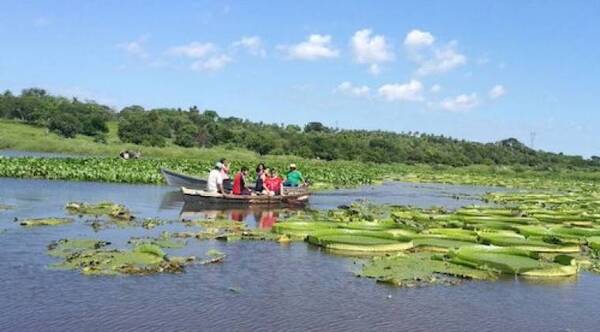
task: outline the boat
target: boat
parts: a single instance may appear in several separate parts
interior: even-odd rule
[[[238,205],[264,205],[268,206],[285,205],[303,205],[307,203],[310,195],[310,193],[306,187],[283,188],[285,189],[282,195],[271,196],[267,195],[240,195],[213,193],[198,189],[188,188],[182,185],[181,190],[184,196],[184,200],[187,202],[197,202],[209,204]]]
[[[183,174],[175,172],[169,169],[161,168],[160,171],[166,181],[168,185],[173,186],[180,187],[184,187],[196,189],[206,189],[207,184],[207,180],[201,178]]]

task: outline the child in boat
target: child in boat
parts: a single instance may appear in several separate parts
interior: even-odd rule
[[[244,166],[240,169],[240,170],[235,176],[233,182],[233,187],[232,194],[237,195],[249,195],[251,194],[251,190],[246,187],[246,178],[248,174],[248,168]]]
[[[280,195],[281,193],[281,189],[283,181],[281,177],[280,178],[276,169],[271,169],[269,175],[266,180],[265,184],[271,195]]]

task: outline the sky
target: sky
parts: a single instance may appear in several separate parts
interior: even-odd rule
[[[431,133],[490,143],[512,136],[537,149],[588,156],[600,154],[600,141],[595,132],[600,126],[600,1],[196,1],[14,1],[0,0],[0,90],[40,87],[59,95],[95,100],[118,109],[134,103],[148,108],[171,107],[211,109],[223,116],[233,116],[271,123],[302,124],[317,120],[331,127]]]

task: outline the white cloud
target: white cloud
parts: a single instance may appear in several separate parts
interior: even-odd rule
[[[416,29],[411,30],[406,36],[404,41],[404,45],[408,47],[415,48],[432,45],[435,41],[435,37],[429,32],[423,31]]]
[[[281,45],[277,48],[286,53],[288,58],[293,59],[314,61],[314,60],[335,58],[339,56],[339,51],[331,45],[331,36],[327,35],[311,34],[306,41],[293,45]]]
[[[358,97],[364,97],[368,96],[370,92],[370,88],[364,85],[362,86],[354,86],[351,82],[345,81],[338,85],[334,90],[334,92],[338,92],[346,95]]]
[[[220,53],[218,47],[212,43],[208,42],[199,42],[195,41],[188,44],[172,47],[167,50],[167,54],[187,58],[194,61],[188,67],[194,71],[217,71],[225,67],[229,63],[233,61],[232,57],[226,54]]]
[[[149,54],[145,49],[144,44],[147,39],[147,36],[143,36],[134,41],[121,43],[117,45],[118,48],[123,50],[130,55],[143,59],[149,59]]]
[[[438,46],[436,42],[436,38],[429,32],[414,29],[405,36],[404,44],[408,52],[409,59],[418,65],[417,74],[424,76],[427,75],[446,72],[463,65],[467,63],[467,57],[458,51],[456,41],[452,41],[442,46]]]
[[[422,93],[423,89],[423,84],[416,80],[411,80],[410,82],[403,84],[396,83],[394,84],[386,84],[380,87],[378,90],[379,95],[389,101],[422,101],[423,99]]]
[[[394,55],[388,43],[383,35],[376,35],[372,36],[372,30],[368,29],[363,29],[355,32],[351,40],[351,45],[355,61],[361,64],[369,64],[369,71],[373,74],[378,74],[381,69],[379,64],[382,63],[391,61],[394,59]]]
[[[440,105],[443,109],[450,111],[466,111],[474,108],[480,105],[480,101],[476,93],[472,93],[468,95],[466,94],[462,94],[453,98],[447,98],[442,101]]]
[[[190,58],[197,59],[203,58],[212,53],[216,52],[217,48],[214,44],[207,42],[202,43],[194,41],[186,45],[176,46],[169,48],[167,51],[168,54],[176,56],[181,56]]]
[[[488,93],[489,98],[492,99],[496,99],[501,97],[506,94],[506,90],[503,85],[495,85]]]
[[[456,50],[457,42],[451,42],[441,48],[437,48],[433,50],[433,57],[416,59],[420,66],[416,72],[420,75],[426,75],[446,72],[463,65],[466,64],[467,60],[466,56],[460,53]]]
[[[197,60],[191,64],[190,68],[195,71],[217,71],[223,68],[229,63],[234,60],[230,57],[224,54],[215,55],[210,57],[206,59]]]
[[[249,54],[255,56],[266,57],[266,51],[264,47],[264,44],[261,38],[257,36],[252,36],[250,37],[243,37],[239,40],[232,43],[232,47],[237,48],[242,48],[246,49]]]
[[[431,92],[433,93],[437,93],[441,91],[441,86],[438,84],[434,84],[430,89]]]

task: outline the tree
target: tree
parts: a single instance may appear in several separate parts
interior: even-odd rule
[[[55,116],[50,120],[48,128],[52,131],[58,134],[68,138],[72,138],[76,136],[81,130],[81,124],[77,118],[74,115],[66,113],[60,113]]]
[[[176,130],[174,143],[181,146],[186,147],[193,147],[196,142],[196,138],[198,134],[198,128],[190,122],[180,127],[178,131]]]

